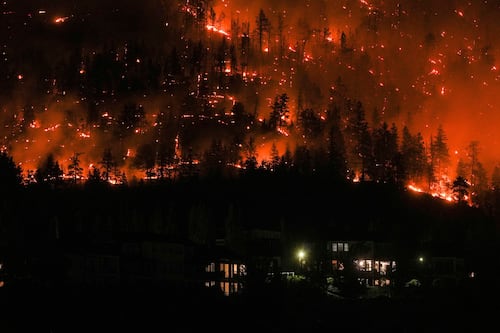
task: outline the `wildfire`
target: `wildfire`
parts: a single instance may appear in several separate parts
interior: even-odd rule
[[[68,16],[63,16],[65,17],[58,17],[54,19],[54,23],[59,24],[66,22],[69,18]]]
[[[207,30],[216,32],[225,36],[229,38],[230,35],[227,32],[212,25],[207,24],[206,26]]]
[[[421,193],[428,193],[434,197],[437,198],[442,199],[448,202],[457,202],[457,200],[450,191],[440,190],[442,191],[436,191],[438,190],[428,192],[417,186],[413,184],[409,184],[406,188],[414,192]]]

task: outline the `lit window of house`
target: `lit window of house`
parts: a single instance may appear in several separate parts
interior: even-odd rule
[[[331,262],[333,271],[334,270],[338,270],[340,271],[344,269],[344,266],[342,262],[337,260],[332,260]]]
[[[215,263],[211,263],[207,265],[206,268],[206,272],[215,272]]]
[[[381,275],[387,275],[388,273],[391,269],[391,261],[380,261],[376,260],[374,263],[374,270]]]
[[[224,273],[224,277],[227,278],[229,277],[229,264],[220,263],[219,266],[219,271]]]
[[[220,282],[220,286],[222,291],[223,291],[224,295],[227,296],[229,295],[229,282]]]
[[[246,265],[244,264],[240,264],[240,268],[239,266],[240,271],[240,275],[242,276],[246,276]]]
[[[361,271],[372,271],[373,267],[373,265],[372,267],[373,262],[372,260],[368,260],[362,259],[363,260],[358,260],[356,261],[358,269]]]
[[[349,251],[349,247],[348,243],[340,242],[333,242],[332,245],[332,251],[335,252],[347,252]]]

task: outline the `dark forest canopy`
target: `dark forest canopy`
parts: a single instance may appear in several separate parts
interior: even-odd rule
[[[433,233],[445,240],[460,240],[472,229],[494,227],[493,220],[480,209],[448,202],[423,193],[408,191],[389,184],[363,183],[340,183],[320,176],[298,177],[257,176],[235,180],[208,179],[167,184],[140,183],[133,186],[110,186],[79,188],[71,187],[54,189],[43,187],[22,188],[1,199],[5,209],[1,213],[3,223],[13,227],[44,228],[54,220],[59,221],[61,232],[94,231],[122,232],[128,231],[160,233],[182,238],[187,236],[187,227],[194,215],[214,231],[223,231],[225,222],[229,217],[244,228],[262,227],[279,230],[284,222],[288,230],[299,233],[304,232],[314,238],[328,237],[335,234],[359,237],[365,236],[402,241],[406,239],[419,239],[423,241]]]

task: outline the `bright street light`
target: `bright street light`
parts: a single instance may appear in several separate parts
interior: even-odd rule
[[[303,270],[305,262],[306,254],[305,250],[301,249],[299,249],[296,255],[298,255],[297,256],[299,263],[300,270]]]
[[[298,251],[297,256],[300,262],[302,262],[305,257],[305,251],[301,249],[301,250]]]

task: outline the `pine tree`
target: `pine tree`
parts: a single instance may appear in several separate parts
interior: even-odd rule
[[[21,185],[22,179],[22,170],[20,166],[16,165],[12,157],[5,151],[0,151],[0,191],[9,190],[17,187]]]
[[[275,96],[274,102],[271,107],[272,109],[269,120],[269,127],[272,131],[279,127],[286,126],[289,118],[289,111],[288,104],[289,98],[287,94],[283,92],[283,94]]]
[[[70,163],[68,166],[68,174],[71,178],[72,179],[72,183],[76,185],[77,181],[81,179],[83,174],[83,169],[80,165],[80,161],[79,157],[82,153],[74,153],[74,154],[70,159]]]
[[[110,148],[108,148],[104,150],[101,162],[100,163],[104,170],[102,174],[103,179],[107,182],[109,182],[111,178],[111,173],[116,164]]]
[[[330,130],[328,134],[328,158],[330,167],[334,178],[341,180],[345,180],[347,176],[347,171],[348,167],[346,159],[346,151],[344,139],[341,129],[341,122],[339,109],[335,106],[330,113],[331,118],[332,118]]]
[[[432,162],[434,169],[435,173],[439,176],[447,173],[447,168],[450,160],[449,151],[447,143],[447,137],[442,126],[443,125],[439,125],[436,136],[435,135],[434,139],[431,144],[431,154]]]

